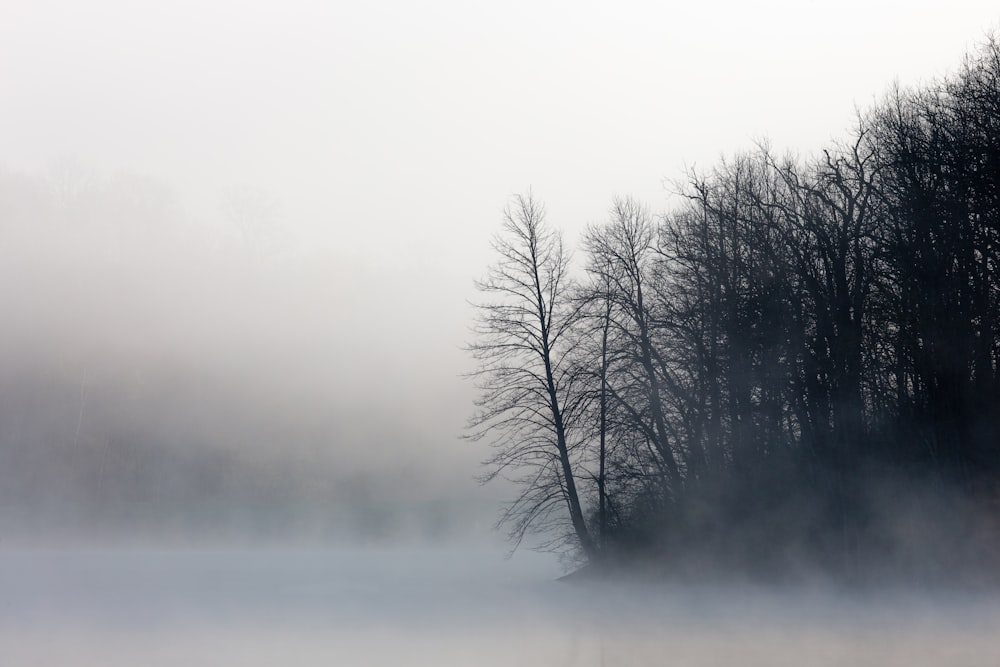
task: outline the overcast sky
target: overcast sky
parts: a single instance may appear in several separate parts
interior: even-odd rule
[[[7,174],[7,201],[24,200],[29,184],[72,176],[102,190],[142,191],[144,203],[117,227],[94,223],[71,245],[58,230],[35,233],[31,206],[0,224],[5,240],[1,296],[11,324],[2,349],[4,369],[32,353],[69,385],[83,387],[65,418],[64,438],[79,441],[100,430],[84,418],[88,381],[95,395],[104,376],[108,402],[130,393],[121,377],[172,378],[180,394],[208,395],[201,373],[214,373],[229,403],[294,424],[256,444],[278,456],[304,438],[321,466],[377,474],[400,460],[437,480],[430,496],[451,484],[465,495],[482,453],[455,439],[471,409],[472,387],[457,376],[470,366],[460,348],[467,339],[473,283],[490,259],[488,245],[509,195],[531,187],[572,242],[585,224],[603,219],[612,195],[634,194],[658,211],[668,206],[669,182],[767,136],[776,148],[808,153],[845,134],[855,116],[897,80],[909,86],[949,71],[1000,19],[995,0],[792,2],[299,2],[0,1],[0,170]],[[184,227],[185,241],[165,244],[160,224]],[[234,442],[247,440],[218,425],[202,429]],[[128,252],[108,253],[110,238]]]

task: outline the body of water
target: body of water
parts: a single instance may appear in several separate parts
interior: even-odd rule
[[[821,587],[779,591],[750,587],[617,584],[585,585],[555,582],[561,571],[551,557],[526,552],[506,561],[501,552],[483,549],[133,549],[0,551],[0,664],[12,666],[135,667],[237,667],[312,665],[379,666],[704,666],[991,666],[1000,665],[1000,605],[988,594],[897,591],[837,593]]]

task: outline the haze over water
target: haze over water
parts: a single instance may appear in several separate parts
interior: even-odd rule
[[[282,664],[551,666],[660,665],[879,666],[996,665],[1000,655],[994,631],[1000,622],[1000,606],[994,597],[942,592],[925,596],[905,591],[839,593],[822,586],[782,589],[752,587],[612,584],[584,586],[552,581],[558,569],[550,557],[526,553],[505,562],[494,550],[441,548],[308,550],[272,549],[164,550],[6,551],[0,554],[0,648],[6,665],[124,666],[128,665],[259,666]]]

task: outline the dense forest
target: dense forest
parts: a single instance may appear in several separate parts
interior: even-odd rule
[[[500,517],[516,546],[529,532],[545,536],[546,545],[597,563],[685,575],[704,570],[784,576],[808,570],[850,577],[898,575],[930,578],[989,572],[1000,542],[1000,144],[1000,42],[991,36],[951,75],[911,90],[896,85],[871,108],[860,112],[850,136],[807,159],[777,155],[765,144],[686,177],[679,206],[659,216],[629,197],[614,200],[606,223],[590,226],[574,263],[558,231],[547,224],[543,204],[529,192],[511,201],[494,244],[498,259],[483,280],[472,352],[480,398],[467,437],[492,445],[484,480],[501,476],[517,483],[519,491]]]

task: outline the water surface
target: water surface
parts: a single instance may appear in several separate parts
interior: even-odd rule
[[[988,594],[897,591],[837,593],[821,586],[781,591],[744,586],[618,585],[571,585],[554,581],[561,572],[552,558],[527,552],[505,561],[501,552],[481,548],[270,549],[168,549],[8,550],[0,552],[0,656],[4,665],[107,667],[123,666],[406,665],[559,666],[676,665],[680,666],[987,665],[1000,665],[1000,605]]]

